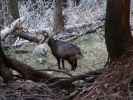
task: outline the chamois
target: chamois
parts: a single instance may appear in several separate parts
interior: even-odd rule
[[[75,70],[77,67],[77,61],[82,55],[79,47],[75,45],[68,42],[60,41],[62,40],[56,40],[52,38],[54,37],[50,37],[48,40],[48,45],[50,48],[52,52],[52,53],[56,59],[58,64],[58,68],[61,69],[60,63],[62,62],[62,66],[64,70],[65,69],[64,60],[68,61],[69,62],[71,66],[71,70]]]

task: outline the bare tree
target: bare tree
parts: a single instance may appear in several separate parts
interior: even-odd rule
[[[8,7],[9,11],[13,18],[14,19],[16,19],[20,17],[18,7],[18,0],[8,0]]]
[[[64,18],[62,10],[63,0],[55,0],[55,5],[54,18],[54,30],[53,28],[54,33],[63,32],[64,30]]]

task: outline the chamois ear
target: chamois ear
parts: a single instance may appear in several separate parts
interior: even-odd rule
[[[42,43],[47,42],[47,41],[49,38],[50,37],[48,32],[44,30],[39,33],[44,36],[43,37],[43,39],[39,42]]]
[[[43,35],[44,38],[43,39],[40,43],[49,42],[47,41],[51,38],[55,38],[53,37],[57,34],[54,34],[56,33],[50,34],[46,31],[44,30],[40,32],[39,33]]]

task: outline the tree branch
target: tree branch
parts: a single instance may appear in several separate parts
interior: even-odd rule
[[[57,80],[54,82],[47,85],[50,87],[68,87],[73,85],[71,84],[75,81],[80,80],[85,80],[86,82],[86,77],[87,79],[88,77],[87,82],[94,82],[94,81],[97,77],[98,76],[102,73],[103,69],[99,69],[99,70],[94,71],[79,75],[74,76],[70,78],[64,79],[59,79],[57,82]],[[49,79],[49,81],[50,81],[50,80]]]
[[[22,63],[21,62],[16,60],[17,59],[13,59],[8,57],[9,58],[5,58],[7,59],[6,62],[6,63],[9,67],[10,68],[14,69],[15,70],[21,74],[25,80],[41,81],[45,81],[51,78],[52,78],[52,76],[46,73],[44,73],[37,71],[30,66],[26,64]]]
[[[10,34],[18,27],[21,25],[23,24],[21,23],[23,23],[25,18],[23,17],[21,17],[17,19],[13,22],[12,22],[10,26],[6,27],[2,30],[1,30],[0,34],[1,32],[0,36],[1,34],[1,40],[3,40]]]
[[[59,72],[67,75],[71,77],[73,77],[73,75],[67,72],[62,70],[50,69],[40,69],[36,71],[50,71]]]

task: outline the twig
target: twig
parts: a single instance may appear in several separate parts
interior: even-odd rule
[[[36,71],[50,71],[59,72],[67,75],[71,77],[73,77],[73,75],[69,73],[62,70],[50,69],[39,69]]]
[[[96,27],[93,29],[86,30],[86,32],[82,34],[79,35],[79,34],[71,36],[70,34],[69,38],[67,35],[67,38],[63,41],[73,41],[79,38],[80,37],[81,37],[90,33],[95,33],[96,31],[104,26],[104,24],[100,25]],[[72,28],[65,30],[69,32],[69,30],[73,30],[74,32],[73,28]],[[87,25],[84,27],[91,27],[91,25]],[[85,26],[80,26],[82,27],[75,27],[78,29],[83,27]],[[64,38],[64,37],[63,36],[63,38]]]
[[[17,28],[17,27],[21,26],[24,21],[25,17],[21,17],[17,19],[10,24],[10,26],[6,27],[2,30],[0,31],[1,35],[1,40],[3,40]]]
[[[94,82],[95,79],[102,73],[103,69],[99,69],[99,70],[94,71],[79,75],[77,75],[67,79],[63,79],[53,82],[55,83],[48,84],[49,87],[59,87],[57,86],[62,87],[68,87],[73,85],[71,84],[75,81],[80,80],[86,80],[86,78],[88,78],[87,81],[90,82]]]

